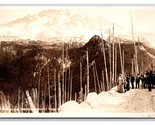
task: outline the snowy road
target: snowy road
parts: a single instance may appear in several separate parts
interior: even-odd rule
[[[148,89],[132,89],[126,93],[122,94],[117,94],[113,96],[116,96],[108,99],[113,100],[112,98],[117,98],[118,103],[116,104],[110,104],[109,106],[108,102],[105,106],[103,103],[102,108],[103,108],[102,111],[106,109],[107,112],[111,112],[112,114],[112,112],[116,113],[114,112],[121,113],[155,113],[155,89],[152,89],[151,93],[150,91],[149,93]],[[121,102],[122,101],[124,102]],[[120,102],[122,103],[119,103]]]
[[[125,112],[138,113],[142,113],[155,112],[155,92],[154,88],[151,92],[148,92],[148,89],[133,89],[135,90],[131,90],[131,91],[135,91],[130,95],[132,96],[129,96],[127,101],[123,104],[121,104],[120,111]],[[130,90],[129,92],[130,94]]]

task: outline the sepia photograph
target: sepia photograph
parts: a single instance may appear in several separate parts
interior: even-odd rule
[[[0,118],[73,118],[155,118],[155,29],[155,6],[120,6],[93,5],[55,6],[15,6],[4,5],[0,7]]]

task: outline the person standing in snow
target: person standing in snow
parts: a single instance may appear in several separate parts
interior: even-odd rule
[[[152,88],[154,88],[155,80],[155,71],[153,71],[153,79]]]
[[[134,83],[135,79],[133,73],[131,75],[131,81],[132,89],[134,89]]]
[[[140,80],[140,75],[138,74],[136,78],[136,90],[138,88],[139,90]]]
[[[147,86],[148,88],[148,85],[149,73],[147,70],[144,76],[144,90]]]
[[[153,80],[153,74],[152,70],[150,70],[149,75],[148,82],[148,86],[149,92],[151,92]]]
[[[124,92],[123,79],[123,78],[122,74],[120,74],[118,78],[118,81],[117,92],[121,93],[125,93]]]
[[[118,78],[118,83],[119,85],[123,85],[123,77],[121,73]]]
[[[141,89],[144,89],[144,74],[141,74],[141,81],[142,85],[141,83]]]
[[[130,79],[128,74],[126,78],[126,84],[127,82],[126,86],[126,90],[129,91],[130,89]]]

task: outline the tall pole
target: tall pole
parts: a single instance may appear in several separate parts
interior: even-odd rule
[[[50,97],[51,99],[50,90],[50,81],[49,76],[50,78],[49,74],[50,76],[49,71],[49,62],[47,66],[48,78],[48,94],[49,98],[48,99],[49,107],[49,111],[51,110],[51,106]]]
[[[54,90],[55,96],[54,97],[55,101],[54,105],[55,103],[55,109],[57,109],[57,93],[56,80],[56,69],[54,69]],[[58,84],[59,84],[59,83],[58,82]]]
[[[95,68],[95,72],[97,80],[98,88],[99,88],[99,92],[101,92],[101,89],[98,76],[97,70],[96,63],[94,63]]]
[[[65,83],[64,81],[64,102],[66,102],[66,97],[67,93],[66,95],[67,89],[67,69],[64,73],[64,77],[65,75],[64,79]],[[66,64],[66,63],[65,62],[65,64]]]
[[[95,67],[93,63],[93,72],[94,80],[94,84],[95,92],[97,92],[96,85],[96,79],[95,75],[96,77],[95,72]]]
[[[41,104],[42,104],[41,108],[41,112],[44,112],[45,106],[44,101],[45,99],[44,90],[42,89],[40,97],[41,99]]]
[[[38,88],[38,93],[37,106],[37,107],[39,111],[40,98],[40,92],[41,88],[40,85],[41,73],[39,73]]]
[[[103,91],[106,91],[106,86],[104,80],[105,82],[104,77],[104,73],[102,69],[102,81],[103,87]]]
[[[82,92],[82,60],[80,58],[80,89]]]
[[[109,46],[110,44],[109,49],[109,66],[110,70],[109,68],[110,73],[108,74],[110,74],[109,81],[111,86],[112,80],[112,65],[111,52],[111,42],[110,29],[109,30]]]
[[[63,43],[62,56],[62,105],[64,102],[64,62],[65,64],[64,59],[64,41]]]
[[[89,60],[88,49],[86,50],[86,54],[87,66],[87,86],[86,93],[88,96],[89,92]]]
[[[120,41],[119,39],[119,48],[120,58],[121,70],[121,71],[123,75],[123,70],[122,57],[122,53]]]
[[[134,75],[134,57],[132,60],[132,72]]]
[[[69,76],[68,81],[68,100],[70,100],[70,87],[71,81],[71,77],[70,66],[69,69],[69,73],[68,78]]]
[[[112,51],[113,55],[113,64],[112,68],[113,66],[112,77],[112,86],[114,83],[114,77],[115,75],[114,76],[115,72],[115,68],[114,70],[115,66],[114,68],[115,64],[114,66],[115,62],[115,57],[114,56],[115,52],[114,54],[115,50],[114,39],[114,23],[113,26],[113,42],[112,40],[113,46],[113,53]]]
[[[116,43],[115,50],[115,84],[116,86],[117,78],[117,45]]]
[[[134,72],[135,70],[134,75],[136,76],[137,75],[136,72],[136,65],[135,67],[136,63],[136,57],[134,53]]]
[[[135,43],[134,36],[133,24],[132,13],[131,15],[131,20],[132,34],[132,38],[134,43],[135,53],[135,73],[137,76],[138,72],[138,65],[137,52],[137,47]]]
[[[23,110],[21,110],[23,114],[24,109],[23,104],[24,106],[24,92],[22,92],[22,97],[21,104],[21,108]]]
[[[71,75],[70,88],[70,100],[72,100],[72,72],[71,70]]]
[[[21,109],[20,106],[20,102],[21,96],[20,98],[21,93],[20,95],[21,91],[19,86],[18,93],[18,111],[19,113]]]
[[[123,66],[123,81],[125,77],[125,76],[124,63],[125,60],[124,55],[124,50],[123,53],[123,58],[122,62]]]
[[[101,30],[101,34],[102,44],[102,48],[104,61],[105,68],[106,80],[106,84],[109,84],[109,82],[107,70],[107,65],[106,60],[105,51],[103,39],[102,28]]]
[[[62,103],[61,102],[61,87],[60,78],[60,74],[58,72],[58,96],[59,94],[58,99],[58,103],[59,109]]]
[[[80,59],[80,97],[82,102],[83,100],[83,92],[82,79],[83,79],[82,74],[82,59]]]

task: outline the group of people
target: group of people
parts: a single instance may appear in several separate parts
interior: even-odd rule
[[[118,79],[117,83],[118,81],[117,91],[121,93],[128,91],[131,89],[135,89],[144,88],[142,89],[148,88],[150,92],[153,87],[155,83],[155,71],[149,70],[147,71],[143,74],[139,74],[135,75],[133,73],[125,75],[120,74],[118,78]]]

